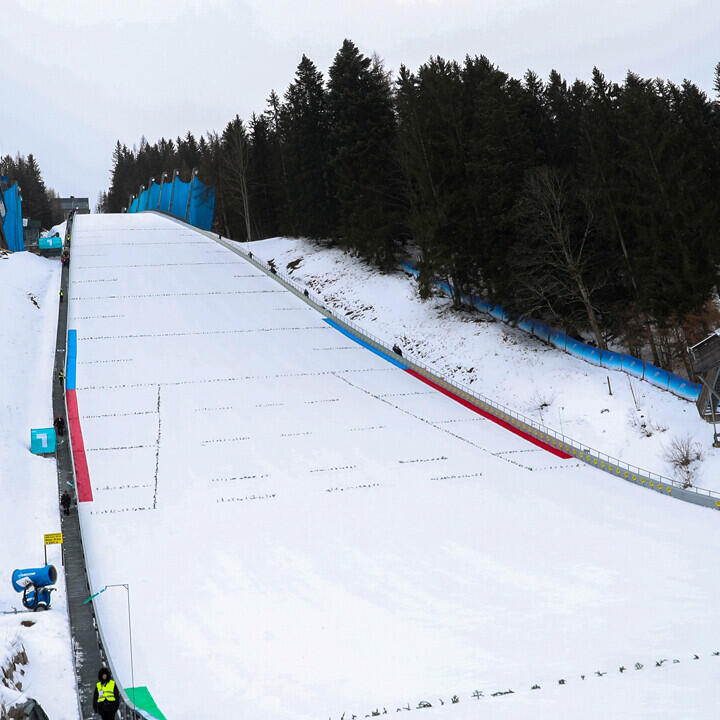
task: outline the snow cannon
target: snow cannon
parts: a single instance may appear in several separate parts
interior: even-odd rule
[[[51,593],[56,588],[49,587],[57,581],[57,572],[55,567],[50,564],[40,568],[16,569],[12,575],[12,584],[15,591],[23,593],[22,602],[27,609],[35,611],[49,609],[51,601]]]
[[[16,592],[22,592],[27,585],[28,580],[37,588],[41,588],[55,584],[57,580],[57,573],[56,568],[52,565],[48,565],[38,568],[17,569],[12,572],[12,585]]]

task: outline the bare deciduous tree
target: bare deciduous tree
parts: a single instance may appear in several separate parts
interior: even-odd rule
[[[594,249],[598,245],[591,240],[596,225],[591,201],[585,198],[573,199],[569,198],[568,181],[553,168],[543,167],[533,171],[528,175],[523,196],[518,208],[518,221],[529,242],[515,255],[518,270],[516,278],[520,293],[530,307],[551,312],[555,317],[573,320],[570,308],[580,305],[599,348],[606,348],[594,303],[594,295],[606,283],[606,275],[598,260]]]

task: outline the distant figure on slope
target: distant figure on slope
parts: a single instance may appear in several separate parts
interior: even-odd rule
[[[71,503],[71,498],[67,491],[64,491],[61,497],[60,503],[66,516],[69,515],[69,511]]]
[[[119,703],[119,698],[116,692],[115,682],[112,678],[110,671],[106,668],[101,668],[98,674],[98,680],[93,697],[93,710],[104,720],[111,720],[115,718]]]
[[[58,436],[64,436],[65,432],[65,420],[61,415],[55,418],[53,425],[55,429]]]
[[[401,357],[402,357],[402,351],[398,345],[397,344],[397,343],[393,345],[393,352],[394,352]]]
[[[62,303],[64,299],[64,295],[63,290],[60,290],[59,296],[60,300],[60,303]]]

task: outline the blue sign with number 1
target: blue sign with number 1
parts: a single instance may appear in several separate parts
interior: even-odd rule
[[[54,453],[56,449],[56,437],[55,428],[47,428],[31,429],[31,452],[35,454],[45,454]]]

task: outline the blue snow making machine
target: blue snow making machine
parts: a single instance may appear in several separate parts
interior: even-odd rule
[[[57,571],[53,565],[47,565],[37,568],[15,569],[12,574],[12,586],[16,592],[23,593],[22,602],[25,608],[33,611],[49,609],[51,602],[51,592],[56,589],[51,587],[57,580]]]

